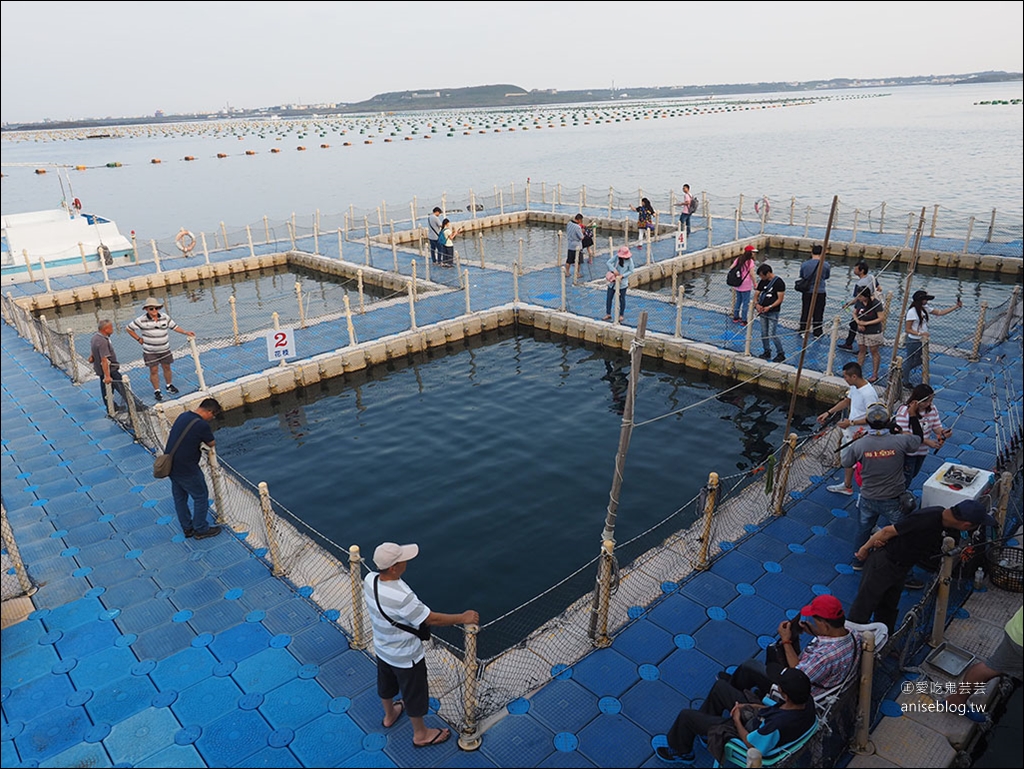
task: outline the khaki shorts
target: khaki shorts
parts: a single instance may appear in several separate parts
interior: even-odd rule
[[[169,350],[165,351],[159,352],[144,352],[143,357],[144,363],[149,366],[157,366],[163,364],[170,365],[173,361],[173,353]]]
[[[866,334],[861,332],[857,332],[856,337],[856,342],[859,347],[873,348],[882,346],[884,342],[884,338],[882,334]]]

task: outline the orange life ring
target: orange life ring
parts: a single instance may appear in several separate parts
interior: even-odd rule
[[[185,256],[189,255],[194,249],[196,244],[196,240],[193,234],[187,230],[183,229],[175,236],[175,241],[178,248]]]
[[[77,197],[72,200],[72,207],[77,211],[81,211],[82,207],[81,201]]]
[[[754,206],[755,213],[761,214],[761,205],[763,204],[764,211],[764,215],[766,219],[769,214],[770,210],[770,203],[767,197],[763,197],[760,201],[755,200]]]

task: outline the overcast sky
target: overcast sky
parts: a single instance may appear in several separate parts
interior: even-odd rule
[[[4,122],[203,111],[293,103],[355,102],[381,92],[505,83],[527,88],[583,89],[616,86],[708,84],[859,77],[864,78],[1022,69],[1022,1],[953,4],[899,2],[821,3],[769,2],[562,3],[550,2],[292,2],[288,3],[166,2],[38,2],[4,0],[0,6],[4,39],[3,66],[0,70],[0,117]]]

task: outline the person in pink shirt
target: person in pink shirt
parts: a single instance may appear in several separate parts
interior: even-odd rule
[[[747,245],[741,255],[735,260],[730,268],[730,272],[739,268],[741,279],[739,285],[732,288],[736,293],[733,311],[733,322],[746,325],[750,298],[754,283],[754,276],[756,269],[754,262],[754,255],[758,250],[752,245]]]

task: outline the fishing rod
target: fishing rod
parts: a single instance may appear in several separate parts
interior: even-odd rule
[[[990,390],[993,409],[995,431],[996,443],[996,466],[1002,465],[1002,455],[1003,455],[1001,431],[1001,417],[998,406],[998,400],[994,381],[990,381]]]

